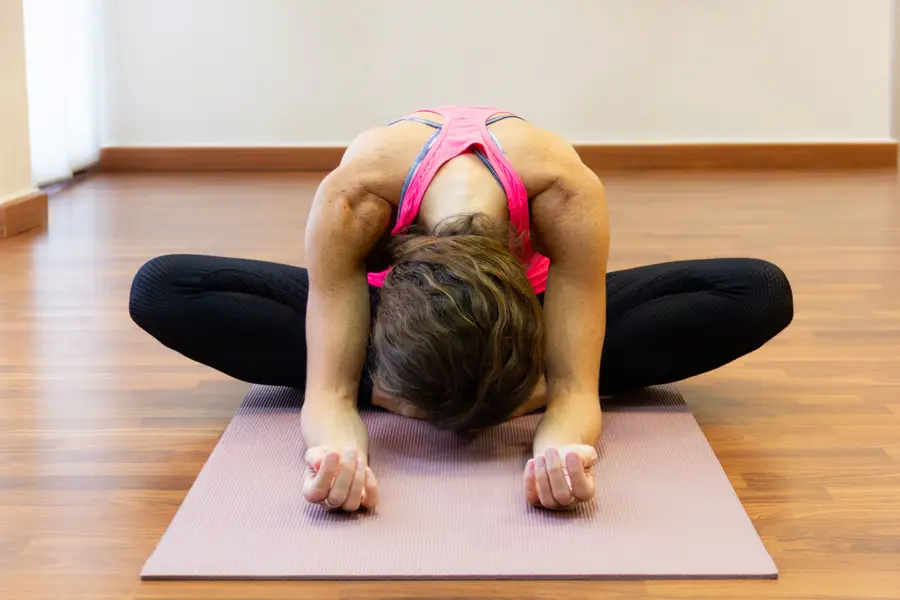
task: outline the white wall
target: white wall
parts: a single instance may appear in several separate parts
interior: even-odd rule
[[[895,0],[894,4],[893,29],[892,83],[892,136],[896,139],[900,139],[900,8]]]
[[[344,144],[362,129],[427,105],[460,103],[493,105],[519,112],[528,119],[580,142],[885,140],[890,136],[892,0],[348,0],[105,0],[107,62],[105,145],[265,145]]]
[[[0,0],[0,203],[23,195],[31,190],[31,174],[29,156],[29,130],[26,85],[22,4],[21,0]]]

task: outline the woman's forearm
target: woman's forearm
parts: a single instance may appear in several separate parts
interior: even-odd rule
[[[306,323],[307,347],[307,362],[306,401],[315,402],[328,397],[329,403],[340,402],[356,405],[359,383],[365,358],[369,333],[370,311],[368,289],[365,272],[360,268],[358,272],[349,274],[329,273],[315,276],[311,270]]]
[[[357,410],[357,398],[368,338],[370,313],[367,284],[364,271],[340,278],[330,273],[324,281],[312,279],[307,312],[307,381],[302,423],[302,433],[308,446],[326,445],[354,446],[362,450],[367,441],[367,435]]]

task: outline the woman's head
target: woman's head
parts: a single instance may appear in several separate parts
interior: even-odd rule
[[[503,421],[528,400],[543,373],[544,337],[542,310],[519,260],[508,248],[507,234],[492,227],[489,219],[480,215],[469,215],[444,221],[429,234],[401,237],[394,249],[395,263],[383,286],[373,334],[375,357],[374,383],[386,393],[406,400],[424,412],[430,421],[441,427],[463,431],[483,428]]]

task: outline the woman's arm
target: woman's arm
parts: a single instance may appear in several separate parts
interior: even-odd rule
[[[533,199],[533,219],[542,250],[551,260],[545,299],[547,409],[534,438],[534,456],[543,455],[548,448],[575,445],[595,446],[600,434],[601,414],[599,399],[599,370],[606,325],[606,276],[609,245],[609,223],[604,190],[597,176],[584,165],[571,146],[557,138],[547,143],[553,149],[548,188]]]
[[[326,446],[337,448],[356,447],[364,460],[367,450],[367,433],[357,411],[358,386],[364,362],[369,331],[370,313],[365,259],[389,226],[392,205],[371,190],[366,181],[366,171],[352,164],[341,166],[324,180],[315,197],[306,231],[306,255],[310,284],[307,312],[307,371],[306,392],[301,428],[307,447]]]

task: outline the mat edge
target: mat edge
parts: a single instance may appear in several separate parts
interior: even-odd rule
[[[352,581],[407,581],[411,582],[422,581],[447,582],[460,581],[532,581],[536,582],[547,581],[732,581],[755,580],[777,580],[780,572],[771,573],[740,575],[711,575],[707,576],[695,575],[590,575],[568,575],[537,577],[532,575],[474,576],[408,576],[394,575],[372,576],[336,576],[332,577],[287,575],[243,576],[169,575],[147,575],[141,574],[140,579],[144,581],[314,581],[329,582]]]

